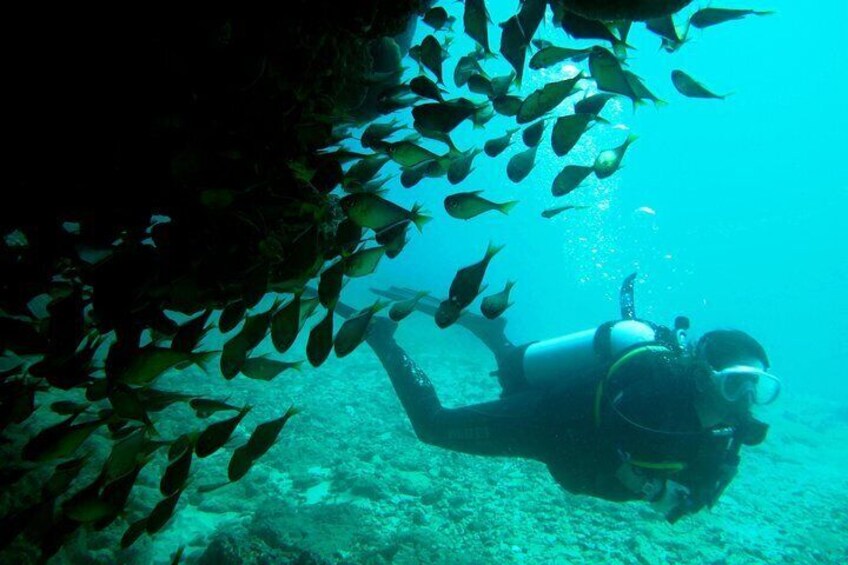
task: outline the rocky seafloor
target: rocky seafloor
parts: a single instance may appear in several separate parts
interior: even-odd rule
[[[165,377],[162,384],[255,406],[227,447],[195,467],[192,486],[223,481],[232,448],[244,442],[255,424],[280,415],[292,402],[304,411],[291,420],[276,444],[240,482],[203,495],[189,486],[172,521],[155,537],[142,536],[130,549],[115,552],[122,528],[81,536],[54,559],[61,563],[168,563],[179,545],[185,545],[184,562],[203,564],[296,563],[300,564],[383,563],[481,564],[486,563],[719,563],[848,563],[848,415],[843,404],[793,394],[791,377],[782,398],[761,417],[773,424],[766,444],[743,451],[741,470],[716,507],[669,525],[645,503],[617,504],[567,493],[554,482],[540,462],[470,456],[425,445],[417,440],[385,374],[369,347],[363,346],[342,361],[331,357],[321,368],[283,374],[270,384],[239,378],[225,385],[216,377],[189,370]],[[446,407],[494,399],[498,393],[492,356],[461,327],[438,331],[428,317],[414,315],[403,323],[395,336],[431,377]],[[155,504],[160,470],[151,464],[135,486],[134,503]]]

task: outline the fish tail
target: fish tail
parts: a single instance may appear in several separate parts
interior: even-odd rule
[[[493,257],[505,247],[506,244],[496,245],[492,242],[490,242],[486,252],[486,258],[490,259]]]
[[[212,492],[230,484],[230,481],[224,481],[222,482],[203,485],[199,485],[198,492],[203,493],[207,493]]]
[[[209,373],[212,363],[220,351],[209,351],[207,352],[200,352],[192,354],[191,362],[198,366],[204,373]]]
[[[148,417],[144,423],[145,432],[154,437],[161,437],[160,433],[152,421]]]
[[[412,210],[412,220],[419,232],[419,233],[423,233],[423,226],[427,223],[432,220],[431,216],[420,213],[421,206],[417,203]]]
[[[630,44],[625,40],[618,39],[613,42],[613,47],[614,51],[617,48],[621,49],[637,51],[638,50],[634,46]]]
[[[491,50],[491,48],[487,46],[484,46],[477,41],[474,52],[470,53],[476,56],[475,58],[479,61],[482,60],[488,60],[497,58],[498,54]],[[493,22],[488,13],[486,13],[487,24],[492,26]],[[457,3],[463,3],[465,0],[457,0],[456,4]]]
[[[519,200],[515,200],[502,203],[497,206],[498,211],[506,215],[518,204]]]

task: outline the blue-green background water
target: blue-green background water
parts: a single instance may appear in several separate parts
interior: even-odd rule
[[[814,9],[805,3],[778,0],[741,6],[776,11],[774,15],[732,22],[702,30],[691,29],[691,40],[673,55],[659,50],[659,39],[637,23],[630,34],[630,66],[668,106],[632,109],[628,100],[617,101],[618,111],[603,114],[640,137],[629,149],[622,170],[603,182],[590,177],[585,186],[558,200],[550,195],[550,182],[565,164],[591,164],[598,151],[620,144],[627,132],[602,125],[591,130],[568,156],[558,159],[543,140],[534,172],[518,186],[504,176],[509,156],[524,149],[520,139],[499,158],[477,157],[474,172],[456,188],[439,178],[406,190],[396,184],[391,196],[402,203],[422,202],[436,217],[396,260],[383,262],[376,277],[349,289],[383,282],[424,288],[443,298],[457,268],[480,259],[489,240],[507,245],[487,271],[491,291],[500,290],[506,279],[515,279],[514,307],[508,311],[509,335],[519,342],[589,327],[617,315],[617,286],[628,273],[638,270],[637,303],[639,315],[668,323],[680,312],[691,317],[695,335],[716,327],[736,327],[753,333],[767,348],[775,371],[784,376],[786,387],[848,400],[848,386],[841,363],[848,353],[848,300],[844,291],[848,271],[840,221],[848,205],[848,172],[843,161],[848,114],[843,99],[848,58],[839,28],[848,16],[848,4],[839,1],[817,2]],[[483,189],[491,200],[520,199],[509,218],[493,213],[465,222],[446,216],[441,200],[451,192]],[[724,101],[687,99],[675,91],[668,76],[679,67],[719,93],[734,93]],[[479,131],[465,123],[453,136],[460,150],[479,145],[515,124],[499,116]],[[520,95],[525,96],[549,80],[573,75],[561,65],[542,72],[527,69]],[[460,96],[450,77],[457,58],[472,49],[471,40],[456,32],[444,73],[449,91]],[[567,203],[589,204],[593,209],[568,212],[549,221],[539,217],[541,209]],[[516,9],[515,1],[488,2],[493,22],[505,21]],[[560,44],[575,45],[551,24],[549,18],[536,35]],[[486,66],[491,75],[507,73],[506,62]],[[413,45],[433,30],[419,24]],[[461,31],[461,5],[446,7],[459,18],[455,28]],[[656,211],[655,217],[635,211],[644,205]],[[490,28],[491,43],[496,46],[500,35]],[[410,77],[418,71],[415,61],[408,61]]]

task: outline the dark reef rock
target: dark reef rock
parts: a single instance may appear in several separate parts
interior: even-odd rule
[[[358,244],[361,234],[338,228],[343,219],[337,197],[329,194],[343,179],[339,158],[318,151],[336,144],[345,127],[360,125],[373,115],[373,91],[395,85],[417,16],[430,2],[426,0],[297,0],[285,4],[281,15],[184,17],[152,12],[109,17],[83,11],[15,9],[6,36],[6,138],[5,198],[0,218],[0,351],[42,358],[29,367],[23,364],[0,369],[0,432],[23,423],[35,412],[35,391],[86,389],[88,401],[114,400],[115,386],[142,348],[142,339],[171,340],[179,327],[164,311],[198,314],[232,305],[243,313],[270,292],[297,292],[343,249]],[[63,536],[38,524],[30,537],[46,558],[79,533],[79,523],[56,513]],[[2,513],[22,511],[22,525],[11,531],[9,543],[30,525],[37,512],[51,513],[58,500],[26,501],[27,492],[16,490],[17,500],[2,500]],[[36,297],[49,300],[46,311],[35,317],[29,306]],[[226,555],[226,541],[217,550]]]
[[[213,539],[197,561],[198,565],[233,565],[245,563],[242,553],[245,549],[244,545],[234,535],[227,533],[218,533]]]
[[[334,563],[311,551],[304,550],[296,546],[284,544],[276,546],[271,546],[243,531],[235,533],[229,532],[220,532],[214,536],[211,542],[197,561],[197,565],[263,565],[267,564],[292,565],[333,565]]]
[[[344,120],[356,122],[376,116],[364,102],[375,85],[370,75],[398,68],[418,11],[428,2],[375,0],[351,3],[303,0],[286,5],[290,13],[276,18],[129,18],[112,20],[108,25],[80,14],[58,19],[24,13],[9,32],[8,102],[14,109],[5,128],[14,142],[7,156],[12,180],[5,185],[16,194],[0,210],[0,230],[4,235],[19,228],[30,244],[29,262],[8,261],[0,305],[6,312],[19,313],[32,295],[46,289],[57,263],[73,266],[79,247],[109,249],[117,239],[124,242],[119,262],[90,276],[95,296],[95,314],[103,332],[122,325],[150,326],[156,319],[159,306],[189,312],[296,284],[336,254],[334,234],[340,215],[326,195],[341,180],[338,161],[315,154],[333,141],[333,126]],[[80,224],[73,237],[61,228],[66,221]],[[149,230],[152,214],[171,219]],[[385,44],[394,45],[395,57],[381,56]],[[149,235],[156,247],[136,248]],[[311,182],[305,182],[299,168],[311,170]],[[136,322],[125,322],[133,311]]]

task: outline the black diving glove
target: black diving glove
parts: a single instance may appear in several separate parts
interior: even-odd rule
[[[699,509],[698,505],[694,503],[693,499],[687,495],[679,500],[678,504],[674,507],[666,514],[666,518],[669,523],[672,524],[676,523],[679,519],[688,514],[691,514],[695,512]]]
[[[688,488],[680,484],[670,480],[666,480],[663,489],[652,503],[652,506],[659,512],[665,515],[666,519],[672,524],[684,515],[695,511],[697,505],[695,505]]]

